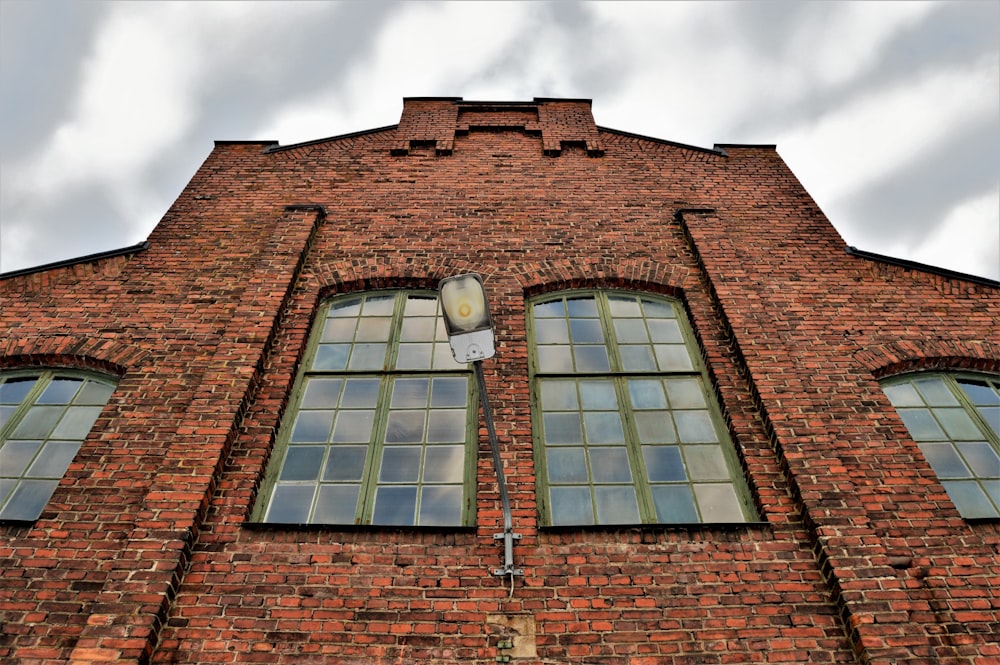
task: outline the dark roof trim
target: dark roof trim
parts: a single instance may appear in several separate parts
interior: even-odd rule
[[[597,126],[598,131],[612,133],[624,136],[650,141],[661,144],[725,157],[729,155],[718,146],[711,149],[678,142],[664,139],[657,138],[601,126]]]
[[[214,146],[237,145],[266,145],[264,146],[278,145],[278,141],[274,140],[214,140]]]
[[[879,254],[858,249],[853,246],[847,246],[846,251],[849,255],[865,259],[938,275],[949,278],[962,280],[996,288],[1000,288],[1000,281],[938,267],[913,261]]]
[[[391,130],[395,130],[398,126],[397,124],[339,135],[292,144],[282,146],[276,143],[268,146],[263,150],[266,154],[324,143],[337,140],[348,139]]]
[[[721,151],[725,151],[726,148],[735,149],[767,149],[773,151],[777,149],[777,144],[753,144],[731,143],[720,143],[714,145],[714,148]]]
[[[135,245],[127,247],[92,254],[80,257],[68,259],[4,273],[0,273],[0,279],[12,278],[95,261],[133,254],[148,249],[150,245],[149,241],[144,241]]]

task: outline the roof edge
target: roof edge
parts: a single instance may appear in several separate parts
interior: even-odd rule
[[[12,271],[0,273],[0,279],[8,279],[75,265],[132,254],[147,250],[150,246],[150,242],[146,240],[131,246],[106,251],[44,264]]]
[[[338,135],[296,143],[285,145],[281,145],[276,142],[264,148],[265,154],[314,145],[332,141],[354,138],[367,135],[396,129],[398,124],[369,129]]]
[[[728,154],[718,146],[711,148],[707,148],[670,140],[663,139],[598,125],[597,127],[598,131],[607,132],[629,137],[651,141],[658,143],[675,147],[697,151],[718,156],[728,157]]]
[[[846,249],[847,254],[860,258],[934,274],[948,278],[957,279],[995,288],[1000,288],[1000,281],[976,275],[965,273],[905,259],[875,253],[859,249],[849,245]]]

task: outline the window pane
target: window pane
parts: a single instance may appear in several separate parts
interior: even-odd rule
[[[673,523],[677,524],[694,523],[699,521],[695,507],[690,486],[686,485],[657,485],[652,488],[653,498],[657,515],[657,521],[661,523]]]
[[[412,379],[398,379],[394,382],[390,407],[394,409],[401,408],[422,408],[427,405],[430,380],[426,378],[416,378]]]
[[[424,440],[424,427],[425,411],[394,411],[389,413],[386,430],[385,441],[389,443],[414,442],[420,442]]]
[[[633,379],[628,381],[630,396],[634,409],[663,409],[667,407],[667,403],[664,394],[663,383],[659,380],[637,380]]]
[[[427,435],[426,442],[435,443],[461,442],[466,439],[466,412],[462,410],[431,410],[428,414]]]
[[[920,443],[919,447],[939,478],[968,478],[973,476],[962,460],[952,443]]]
[[[677,441],[677,435],[672,421],[668,412],[660,411],[650,411],[648,412],[638,412],[633,415],[640,444],[641,443],[672,443]]]
[[[463,495],[462,486],[426,486],[422,488],[421,493],[419,524],[431,526],[449,526],[462,525],[462,501]]]
[[[578,407],[578,402],[576,388],[576,383],[572,381],[542,381],[540,385],[541,387],[541,403],[542,408],[548,411],[559,410],[576,410]]]
[[[570,487],[552,487],[549,491],[553,525],[575,525],[594,524],[594,519],[590,491],[588,487],[568,486]]]
[[[62,478],[82,444],[77,441],[51,441],[45,445],[25,475],[36,478]]]
[[[314,493],[316,488],[315,484],[278,484],[275,488],[267,515],[267,521],[283,523],[302,524],[308,523]]]
[[[393,312],[395,300],[395,296],[391,295],[383,296],[367,296],[363,305],[362,314],[365,317],[391,316]]]
[[[41,446],[41,441],[8,441],[0,447],[0,475],[7,477],[17,477],[23,474]]]
[[[1000,405],[1000,394],[990,386],[984,383],[969,381],[958,381],[959,385],[974,405]]]
[[[675,446],[643,446],[643,453],[648,480],[656,482],[686,481],[687,479],[679,448]]]
[[[464,378],[436,378],[432,380],[431,408],[454,407],[464,407],[467,405],[469,384],[468,379]]]
[[[600,322],[598,319],[570,319],[570,328],[573,344],[600,344],[604,342],[604,337]]]
[[[1000,438],[1000,407],[976,407],[984,419],[993,431],[996,436]]]
[[[396,367],[400,369],[430,369],[432,365],[432,361],[433,343],[409,343],[407,344],[400,344],[397,356]]]
[[[349,343],[353,341],[355,331],[358,321],[354,318],[332,318],[325,321],[323,332],[320,337],[321,342],[330,343],[334,342]]]
[[[647,324],[651,339],[654,343],[683,343],[683,336],[679,325],[676,320],[668,319],[662,319],[658,320],[647,320]]]
[[[463,479],[465,470],[465,446],[431,446],[426,449],[424,465],[424,473],[423,482],[428,483],[461,483]]]
[[[928,379],[922,379],[913,381],[913,385],[921,395],[926,403],[931,406],[947,406],[958,405],[958,401],[946,384],[941,378],[930,378]]]
[[[537,343],[542,345],[553,344],[564,344],[569,342],[569,333],[564,319],[543,319],[536,322],[535,327],[535,332]]]
[[[670,406],[675,409],[705,409],[707,406],[704,395],[701,388],[701,380],[692,378],[690,379],[669,379],[665,381],[666,388],[669,399]]]
[[[39,397],[36,403],[41,404],[69,404],[84,380],[77,379],[57,378],[51,381]]]
[[[365,443],[371,440],[375,414],[375,411],[353,411],[343,410],[338,415],[331,440],[335,443]]]
[[[402,323],[400,338],[401,342],[426,341],[433,341],[436,326],[436,322],[434,318],[405,318]]]
[[[694,490],[701,516],[703,521],[712,522],[740,522],[744,520],[740,503],[732,484],[694,484]]]
[[[672,318],[675,316],[673,307],[669,304],[661,301],[642,299],[641,301],[644,313],[649,318]]]
[[[609,296],[608,299],[609,309],[613,318],[623,317],[634,318],[643,316],[637,301],[634,297],[627,297]]]
[[[8,379],[0,385],[0,404],[20,404],[34,386],[36,381],[36,377],[20,378]]]
[[[84,440],[93,426],[102,409],[100,406],[70,406],[52,434],[52,438],[65,439]]]
[[[693,369],[693,365],[687,349],[684,345],[671,345],[655,345],[654,348],[658,364],[661,370],[665,372],[672,371],[689,371]]]
[[[322,465],[323,458],[326,448],[322,446],[290,446],[287,451],[285,459],[281,469],[280,480],[285,481],[297,481],[316,480]]]
[[[390,483],[408,482],[413,483],[418,481],[421,467],[421,448],[416,446],[387,446],[383,449],[383,453],[379,476],[379,482]]]
[[[408,296],[405,304],[404,316],[409,317],[434,317],[438,312],[438,301],[436,297]]]
[[[560,318],[565,316],[565,308],[562,300],[558,300],[545,303],[540,303],[533,306],[533,313],[536,318],[550,318],[555,317]]]
[[[352,370],[380,370],[384,368],[386,349],[386,344],[372,344],[356,344],[353,348],[348,366]]]
[[[640,319],[618,319],[614,321],[614,327],[618,344],[639,343],[649,343],[649,336],[644,321]]]
[[[604,372],[610,370],[610,366],[606,347],[602,346],[575,346],[573,348],[577,372]]]
[[[300,408],[308,409],[323,408],[332,408],[337,405],[343,383],[342,379],[308,379],[301,403]]]
[[[332,306],[328,315],[330,318],[337,317],[355,317],[359,315],[361,310],[361,298],[350,298],[352,299],[339,300]]]
[[[930,411],[926,409],[899,409],[898,412],[909,432],[911,437],[916,441],[921,441],[942,440],[946,438],[944,433],[931,415]]]
[[[549,373],[566,373],[573,372],[574,368],[570,347],[566,346],[553,346],[546,347],[538,354],[539,371]]]
[[[617,397],[615,391],[613,382],[609,381],[579,381],[579,387],[580,397],[582,408],[586,410],[604,410],[617,408]]]
[[[342,370],[346,368],[347,362],[351,347],[345,344],[321,344],[317,349],[316,355],[313,361],[312,368],[316,370]]]
[[[657,368],[653,353],[652,348],[648,346],[633,346],[619,346],[619,352],[622,362],[622,369],[625,371],[644,372],[649,371],[655,371]]]
[[[892,404],[897,407],[901,407],[914,406],[918,407],[924,405],[923,400],[910,383],[906,383],[884,387],[884,392]]]
[[[976,476],[980,478],[1000,478],[1000,457],[991,445],[986,442],[974,442],[970,443],[961,443],[957,444],[959,451]]]
[[[314,523],[331,524],[354,524],[357,511],[357,505],[360,492],[360,485],[320,485],[316,505],[312,520]]]
[[[556,484],[569,483],[587,483],[589,479],[586,462],[585,449],[576,447],[569,448],[555,447],[548,447],[546,451],[546,464],[549,481]]]
[[[581,423],[579,413],[545,413],[543,416],[545,440],[547,444],[578,444],[583,443]]]
[[[114,390],[115,386],[110,385],[91,380],[88,380],[73,402],[78,405],[95,405],[103,407],[107,402]]]
[[[1000,516],[1000,513],[978,483],[974,481],[948,481],[942,483],[951,499],[963,517],[971,519],[986,518],[994,518]]]
[[[333,418],[335,412],[330,410],[317,411],[303,411],[298,414],[291,437],[292,442],[324,442],[328,441]]]
[[[570,317],[587,318],[593,318],[597,317],[597,308],[595,299],[592,297],[586,297],[584,298],[573,298],[566,301],[567,310]]]
[[[367,446],[334,446],[330,448],[328,459],[323,477],[323,481],[360,481],[363,476],[367,452]]]
[[[380,385],[379,379],[373,378],[369,378],[359,379],[346,379],[344,391],[341,401],[342,408],[374,408],[377,404]]]
[[[960,408],[932,409],[933,414],[943,428],[950,439],[955,440],[973,440],[982,439],[983,434],[964,409]]]
[[[376,491],[372,523],[378,525],[413,525],[415,520],[417,487],[407,486],[381,486]]]
[[[598,523],[603,524],[636,524],[640,522],[638,507],[634,486],[613,486],[611,487],[596,487],[594,491],[597,507]]]
[[[12,434],[11,438],[20,439],[47,438],[63,414],[65,407],[61,406],[33,406],[25,415]]]
[[[731,477],[720,446],[698,446],[684,446],[684,455],[688,472],[693,480],[727,480]]]
[[[707,411],[681,411],[674,414],[678,435],[682,442],[691,443],[713,442],[718,441],[712,421]]]
[[[34,520],[38,518],[47,503],[58,485],[59,480],[23,480],[16,488],[0,514],[0,519],[23,520]]]
[[[597,443],[624,443],[624,434],[619,413],[615,412],[584,412],[584,419],[587,441],[592,444]]]
[[[591,448],[589,452],[593,482],[598,483],[632,483],[632,476],[627,452],[624,447],[614,447],[612,448]]]

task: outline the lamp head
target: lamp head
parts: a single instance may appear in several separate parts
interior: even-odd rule
[[[486,299],[485,288],[479,275],[471,273],[442,279],[439,285],[440,296],[446,329],[455,360],[461,364],[492,357],[495,353],[493,324]]]

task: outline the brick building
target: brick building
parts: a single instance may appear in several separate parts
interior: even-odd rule
[[[587,101],[546,99],[508,104],[418,97],[405,101],[400,124],[306,143],[219,142],[145,244],[6,275],[0,279],[0,534],[0,661],[20,663],[576,663],[625,665],[735,663],[1000,663],[1000,445],[1000,284],[848,248],[770,145],[726,145],[704,149],[598,127]],[[439,279],[468,272],[484,276],[496,330],[498,355],[483,363],[511,508],[514,573],[503,574],[504,511],[473,375],[450,357],[436,301]]]

